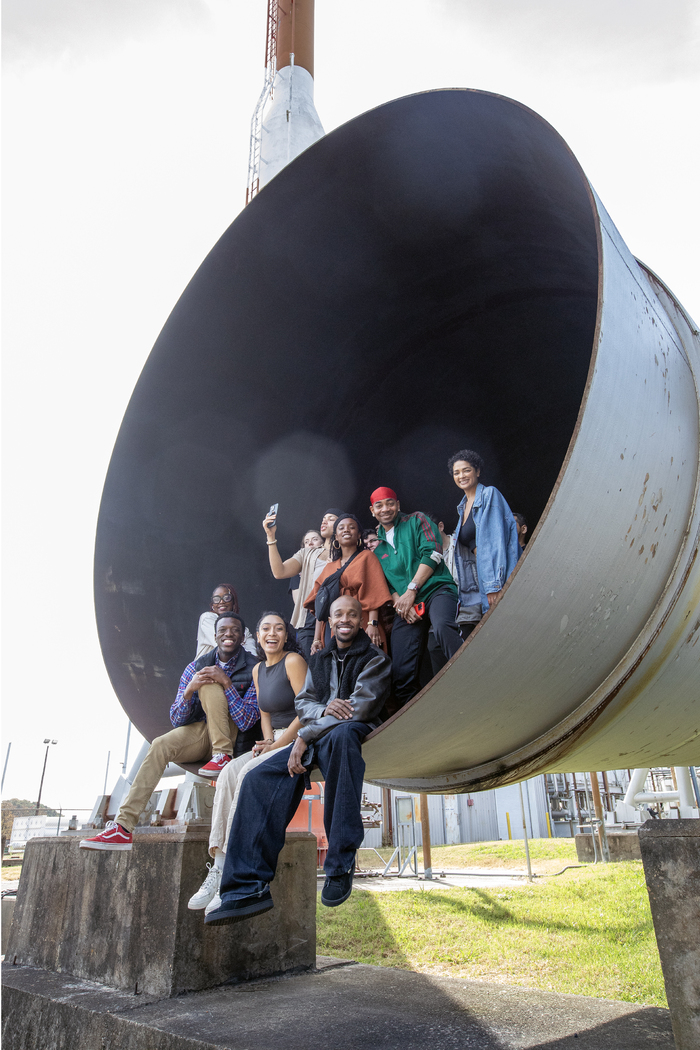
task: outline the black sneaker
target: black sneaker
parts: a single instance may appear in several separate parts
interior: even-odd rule
[[[274,905],[269,888],[259,893],[235,900],[222,902],[221,906],[205,915],[204,921],[206,925],[219,926],[238,922],[263,913],[272,909]]]
[[[322,904],[328,907],[335,907],[340,905],[348,899],[352,891],[352,886],[355,869],[355,863],[354,861],[351,868],[347,873],[340,875],[327,877],[321,894],[321,900]]]

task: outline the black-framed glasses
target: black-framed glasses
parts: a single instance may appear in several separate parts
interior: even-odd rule
[[[227,594],[222,596],[213,596],[211,600],[211,604],[219,605],[219,604],[232,602],[233,598],[232,593]]]

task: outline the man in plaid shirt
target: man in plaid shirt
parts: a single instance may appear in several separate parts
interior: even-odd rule
[[[189,664],[184,671],[169,715],[174,729],[154,740],[115,821],[108,822],[103,833],[79,842],[82,848],[104,850],[132,850],[132,831],[169,762],[190,762],[210,759],[198,772],[209,779],[215,779],[234,755],[251,749],[259,726],[259,710],[251,672],[258,659],[241,647],[246,627],[240,615],[228,611],[218,617],[215,626],[217,648]]]

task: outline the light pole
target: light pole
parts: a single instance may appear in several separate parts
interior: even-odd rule
[[[6,773],[9,757],[11,746],[11,741],[8,745],[7,751],[2,777],[2,781],[0,785],[0,794],[4,789],[4,781]]]
[[[38,798],[35,811],[35,815],[39,815],[41,798],[49,748],[52,744],[55,745],[58,741],[54,739],[45,738],[43,742],[46,746],[46,749],[41,778]]]

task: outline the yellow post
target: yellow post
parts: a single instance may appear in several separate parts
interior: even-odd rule
[[[508,836],[509,840],[512,840],[512,833],[511,828],[510,817],[508,812],[506,812],[506,818],[508,830]]]
[[[551,823],[549,813],[547,813],[546,816],[547,823],[548,829],[548,837],[551,838],[553,837],[552,832]]]

